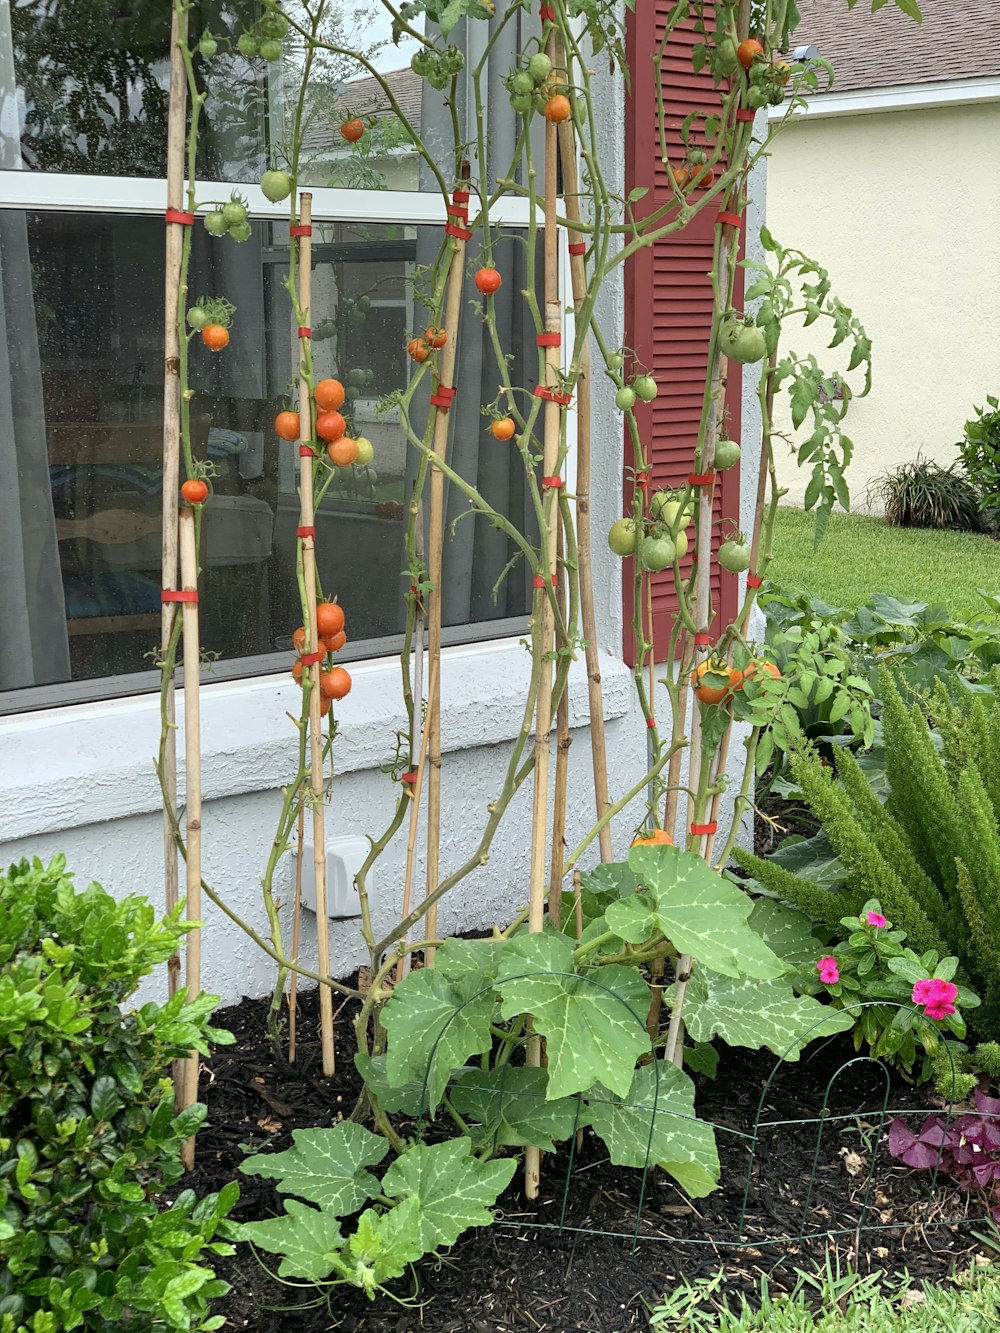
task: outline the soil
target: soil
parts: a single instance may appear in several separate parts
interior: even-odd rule
[[[275,1281],[246,1245],[217,1267],[233,1288],[216,1306],[231,1327],[261,1333],[309,1333],[338,1328],[347,1333],[500,1333],[509,1329],[537,1333],[624,1333],[649,1327],[648,1308],[682,1277],[692,1280],[726,1270],[726,1293],[754,1296],[765,1274],[773,1292],[794,1286],[797,1269],[810,1269],[833,1254],[842,1265],[940,1280],[981,1249],[967,1220],[984,1222],[979,1202],[941,1187],[932,1195],[928,1177],[890,1160],[880,1145],[888,1113],[929,1109],[927,1091],[892,1081],[869,1062],[857,1060],[847,1038],[818,1045],[802,1063],[781,1065],[761,1097],[776,1060],[765,1052],[725,1051],[717,1079],[697,1078],[699,1114],[715,1123],[723,1174],[719,1191],[693,1203],[663,1172],[651,1169],[643,1191],[642,1173],[610,1166],[601,1143],[587,1134],[568,1175],[568,1153],[544,1157],[541,1199],[527,1205],[514,1182],[499,1203],[498,1224],[466,1233],[448,1255],[418,1264],[413,1283],[397,1283],[401,1305],[383,1297],[372,1304],[354,1288],[334,1287],[329,1298]],[[282,1210],[272,1183],[237,1172],[246,1152],[287,1147],[292,1129],[330,1125],[352,1108],[361,1084],[353,1066],[353,1034],[348,1009],[337,1016],[337,1076],[326,1081],[320,1074],[317,997],[307,992],[300,1001],[298,1058],[294,1067],[274,1055],[264,1035],[266,1001],[248,1000],[215,1016],[238,1039],[204,1067],[201,1094],[209,1109],[208,1126],[199,1134],[194,1186],[200,1194],[239,1178],[238,1221],[269,1217]],[[756,1153],[749,1147],[760,1104]],[[558,1227],[566,1193],[565,1228]]]

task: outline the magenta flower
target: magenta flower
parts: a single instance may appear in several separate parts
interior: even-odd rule
[[[872,911],[867,914],[867,924],[877,929],[881,929],[886,927],[887,923],[885,916],[877,912]]]
[[[936,1021],[943,1019],[955,1013],[955,1001],[958,991],[954,983],[934,978],[918,980],[913,986],[912,999],[915,1004],[922,1006],[926,1016]]]
[[[838,983],[840,979],[839,969],[837,960],[832,954],[819,959],[816,965],[820,980],[825,985],[833,985]]]

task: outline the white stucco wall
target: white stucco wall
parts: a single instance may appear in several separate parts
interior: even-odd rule
[[[162,894],[162,840],[159,793],[152,765],[159,734],[159,698],[144,696],[0,718],[0,866],[26,855],[47,858],[64,851],[81,885],[95,878],[116,894],[141,891],[157,903]],[[267,934],[259,885],[277,819],[281,787],[292,775],[294,734],[285,710],[296,706],[298,691],[284,670],[280,675],[202,686],[204,876],[260,933]],[[477,842],[520,720],[529,656],[516,640],[446,650],[442,672],[444,821],[441,862],[444,874],[463,862]],[[594,421],[609,423],[594,460],[592,490],[596,606],[602,661],[612,799],[629,789],[646,771],[648,736],[622,656],[621,566],[600,536],[622,512],[623,435],[610,381],[597,374],[593,394]],[[351,666],[354,690],[338,708],[340,731],[335,747],[336,778],[328,820],[330,837],[382,832],[399,790],[381,770],[403,721],[397,661],[383,659]],[[527,898],[530,781],[507,812],[487,865],[470,876],[441,906],[440,927],[444,932],[505,922]],[[272,962],[211,903],[204,903],[203,974],[205,985],[228,1003],[270,991],[275,973]],[[581,659],[569,680],[573,736],[567,842],[572,847],[593,824],[586,680]],[[397,837],[370,877],[377,929],[399,917],[406,833]],[[602,100],[602,150],[611,191],[624,192],[623,92],[617,79]],[[331,923],[331,968],[344,976],[366,957],[355,920]],[[624,294],[620,283],[606,283],[599,302],[599,319],[611,344],[623,340]],[[642,809],[640,800],[615,821],[615,853],[623,856]],[[289,857],[275,881],[285,927],[289,926],[293,865]],[[744,440],[754,439],[759,428],[752,382],[746,377]],[[314,960],[314,920],[304,913],[303,961]],[[744,471],[744,527],[757,479],[748,465]],[[729,770],[736,775],[744,752],[736,739]],[[151,997],[163,994],[159,976],[146,987]],[[762,214],[763,195],[753,201],[751,222]]]
[[[870,396],[852,402],[845,427],[857,450],[848,475],[853,508],[865,508],[865,489],[873,477],[921,452],[945,465],[954,461],[963,425],[987,393],[1000,391],[1000,269],[997,233],[1000,205],[1000,100],[981,104],[830,117],[797,116],[775,142],[768,168],[768,225],[777,239],[820,261],[830,272],[834,292],[855,311],[873,339],[874,379]],[[789,333],[783,344],[800,352],[814,352],[823,367],[845,368],[839,351],[828,352],[829,333],[820,325]],[[779,475],[792,503],[801,503],[810,469],[798,470],[789,453],[779,450]],[[791,432],[784,400],[778,428]]]

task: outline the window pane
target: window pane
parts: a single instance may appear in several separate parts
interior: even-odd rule
[[[163,223],[155,218],[0,211],[0,569],[0,691],[149,670],[147,656],[158,642],[161,500]],[[297,448],[275,437],[271,423],[291,388],[293,327],[284,281],[288,266],[287,224],[254,222],[252,238],[241,245],[194,230],[189,297],[224,295],[236,306],[228,349],[213,355],[196,336],[190,344],[194,451],[217,469],[203,528],[202,639],[207,650],[230,659],[287,650],[300,619],[295,569]],[[405,503],[414,471],[394,406],[379,412],[380,401],[406,385],[406,338],[423,320],[413,305],[413,266],[437,251],[441,232],[428,228],[318,223],[314,235],[314,354],[317,376],[337,374],[348,386],[351,429],[375,445],[372,467],[338,470],[317,514],[317,553],[324,589],[344,603],[353,655],[364,654],[364,641],[400,633],[403,623]],[[467,302],[453,423],[453,463],[521,524],[525,509],[519,458],[486,431],[481,405],[496,398],[498,378],[478,321]],[[507,539],[482,520],[464,517],[446,546],[446,623],[460,625],[527,614],[528,582],[520,565],[492,592],[511,554]],[[515,384],[535,370],[534,349],[518,298],[497,311]],[[523,242],[500,240],[497,261],[510,267],[512,293],[523,287]],[[468,507],[457,491],[449,496],[449,520]]]
[[[244,55],[236,44],[241,35],[259,36],[264,14],[257,0],[201,0],[189,6],[192,40],[209,31],[218,48],[208,59],[195,52],[195,74],[207,94],[201,125],[197,173],[203,179],[253,183],[270,164],[288,165],[295,122],[302,115],[301,183],[392,190],[438,189],[438,182],[413,149],[414,134],[427,144],[447,178],[454,169],[454,134],[444,92],[425,83],[409,66],[417,45],[412,39],[392,43],[390,18],[376,0],[337,0],[329,5],[300,109],[304,43],[293,29],[283,41],[280,60]],[[2,0],[0,7],[0,168],[122,176],[164,177],[171,0]],[[508,24],[494,44],[490,78],[484,88],[492,175],[509,175],[518,126],[501,79],[538,22],[526,16]],[[488,38],[487,24],[456,28],[454,39],[476,44],[465,59],[475,62]],[[475,137],[467,107],[458,107],[466,153],[475,158]],[[349,142],[340,132],[344,121],[361,116],[366,130],[359,142]],[[308,23],[299,0],[287,0],[286,11],[293,20]],[[359,51],[367,66],[329,47]],[[370,71],[373,67],[385,78],[392,100]]]

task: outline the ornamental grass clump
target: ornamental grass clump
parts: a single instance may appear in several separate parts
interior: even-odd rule
[[[167,1208],[158,1197],[181,1176],[180,1148],[205,1120],[205,1106],[196,1105],[175,1116],[169,1076],[171,1061],[233,1039],[208,1025],[218,997],[202,994],[189,1003],[181,992],[164,1005],[127,1006],[140,980],[173,954],[188,927],[175,913],[159,921],[148,901],[136,895],[117,902],[96,883],[77,893],[59,856],[49,866],[23,861],[0,878],[0,1328],[5,1333],[60,1333],[64,1330],[216,1329],[225,1321],[208,1315],[210,1300],[229,1289],[211,1270],[211,1255],[230,1253],[228,1214],[240,1193],[235,1183],[199,1201],[187,1189]]]

